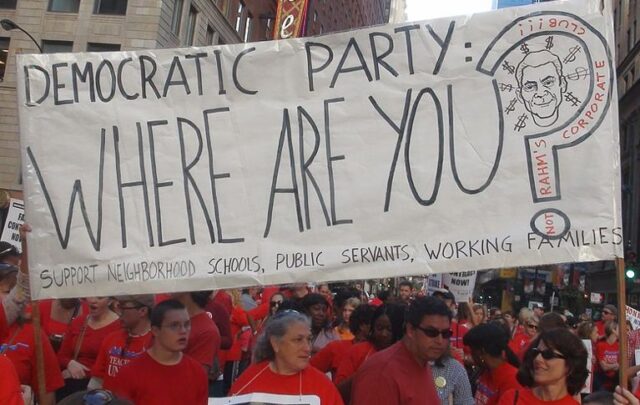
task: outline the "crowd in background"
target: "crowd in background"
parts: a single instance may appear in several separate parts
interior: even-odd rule
[[[256,392],[287,395],[316,395],[323,405],[358,404],[502,404],[638,404],[638,400],[620,385],[634,388],[634,380],[620,384],[617,372],[622,362],[629,362],[631,377],[640,371],[632,355],[640,346],[640,331],[629,331],[629,358],[619,359],[617,307],[606,304],[598,321],[563,311],[547,312],[542,307],[522,308],[517,315],[471,302],[457,302],[453,294],[444,288],[427,297],[406,280],[397,285],[397,294],[385,290],[370,298],[359,283],[309,285],[305,284],[226,290],[37,301],[41,326],[41,342],[44,373],[38,373],[36,341],[27,275],[19,270],[21,253],[9,244],[0,243],[0,404],[84,404],[206,404],[209,397],[237,396]]]

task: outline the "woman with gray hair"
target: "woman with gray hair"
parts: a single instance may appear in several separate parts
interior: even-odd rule
[[[336,388],[326,376],[310,365],[311,345],[311,325],[308,317],[293,310],[286,310],[275,314],[266,325],[254,348],[253,363],[235,382],[231,388],[230,395],[234,396],[252,393],[260,393],[305,396],[313,395],[319,398],[321,405],[342,405],[343,402]]]

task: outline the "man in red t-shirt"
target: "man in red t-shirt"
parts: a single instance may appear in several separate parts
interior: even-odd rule
[[[409,405],[440,404],[429,365],[431,345],[433,339],[447,339],[450,335],[450,325],[451,313],[442,301],[434,297],[421,297],[414,300],[409,304],[405,320],[406,324],[404,337],[392,346],[369,357],[355,374],[352,387],[351,403],[373,405]],[[435,333],[435,338],[430,336]]]
[[[215,358],[216,358],[220,349],[221,340],[220,333],[210,314],[204,310],[208,302],[212,291],[200,291],[192,292],[176,293],[172,294],[173,298],[181,302],[185,307],[189,314],[191,322],[191,328],[189,338],[189,342],[184,353],[192,357],[202,365],[207,373],[213,368]]]
[[[605,339],[605,326],[608,322],[612,322],[617,320],[617,306],[610,304],[608,304],[603,307],[601,314],[601,320],[595,322],[595,325],[598,331],[598,335],[600,339]]]
[[[142,355],[151,345],[152,338],[150,320],[150,314],[155,302],[153,295],[131,295],[118,297],[118,306],[123,329],[112,333],[106,337],[101,346],[95,363],[91,371],[92,377],[88,385],[89,389],[101,388],[107,381],[113,379],[124,366],[134,359]]]
[[[113,380],[106,383],[105,388],[113,391],[116,395],[131,400],[137,405],[173,405],[177,404],[202,405],[207,404],[208,398],[206,373],[200,363],[183,353],[188,343],[188,337],[191,327],[190,317],[185,307],[178,301],[171,299],[158,304],[153,310],[151,316],[151,331],[154,337],[153,344],[149,350],[123,367]]]

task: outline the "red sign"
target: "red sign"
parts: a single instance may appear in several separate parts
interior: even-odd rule
[[[273,39],[286,39],[299,37],[303,35],[304,23],[308,6],[308,0],[279,0],[274,29]]]

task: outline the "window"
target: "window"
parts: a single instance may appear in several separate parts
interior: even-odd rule
[[[178,35],[180,30],[181,20],[182,16],[183,0],[175,0],[174,5],[173,13],[172,15],[171,30],[174,34]]]
[[[314,23],[316,20],[317,22],[318,15],[317,11],[314,11],[313,18]]]
[[[206,45],[213,45],[215,40],[215,32],[214,28],[209,25],[207,26],[206,39]]]
[[[127,0],[96,0],[94,13],[97,14],[120,15],[125,15],[127,7]]]
[[[9,50],[10,38],[0,38],[0,81],[1,83],[4,79]]]
[[[249,13],[244,29],[244,42],[250,42],[251,38],[253,22],[253,16]]]
[[[187,45],[194,45],[195,32],[198,12],[193,6],[190,6],[187,24],[186,35],[186,39]]]
[[[16,9],[17,0],[0,0],[0,9]]]
[[[73,42],[69,41],[46,40],[42,40],[42,45],[43,53],[57,53],[72,52],[73,46]]]
[[[241,29],[244,16],[243,17],[244,11],[244,5],[241,0],[238,4],[238,8],[236,17],[236,21],[235,28],[237,32],[241,32],[240,29]]]
[[[76,13],[78,12],[80,0],[50,0],[48,8],[48,11],[55,12],[63,12]]]
[[[631,31],[629,28],[627,31],[627,50],[630,51],[633,46],[632,42],[631,41]]]
[[[115,52],[120,51],[121,47],[120,44],[97,43],[87,43],[87,52]]]

